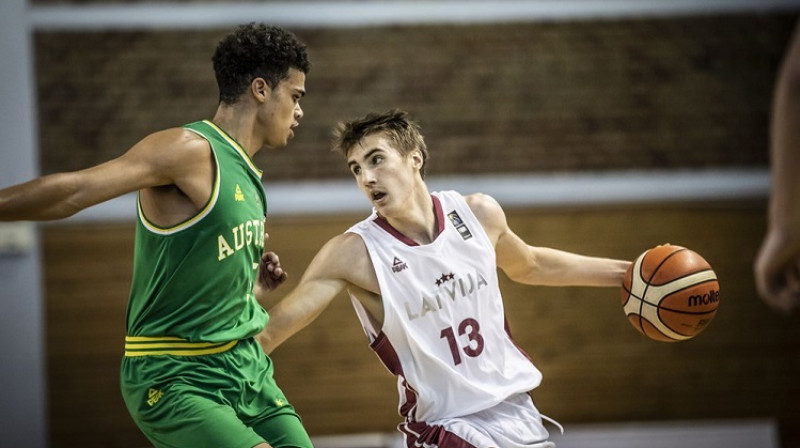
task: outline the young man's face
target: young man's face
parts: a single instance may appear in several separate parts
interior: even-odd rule
[[[279,82],[275,88],[270,89],[267,95],[267,100],[262,106],[259,117],[265,125],[264,134],[265,147],[280,148],[286,146],[294,134],[293,128],[299,125],[299,121],[303,114],[300,104],[300,100],[305,94],[305,73],[299,70],[291,68],[286,79]]]
[[[394,144],[383,132],[371,134],[363,138],[354,146],[348,152],[347,162],[351,172],[354,176],[358,186],[379,213],[386,217],[403,208],[408,197],[412,193],[414,183],[419,174],[419,158],[414,151],[405,157],[395,148]]]

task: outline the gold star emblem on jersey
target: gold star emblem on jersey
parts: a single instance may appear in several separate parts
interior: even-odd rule
[[[240,184],[236,184],[234,197],[235,201],[243,202],[245,199],[244,195],[239,185]]]
[[[279,407],[283,407],[286,403],[283,399],[279,398],[276,398],[274,401],[275,405]]]

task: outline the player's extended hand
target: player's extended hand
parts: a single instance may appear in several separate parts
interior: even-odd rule
[[[259,265],[258,282],[258,287],[260,287],[263,293],[268,293],[274,290],[287,280],[288,275],[281,266],[278,255],[271,251],[263,252]]]
[[[788,314],[800,305],[800,240],[789,238],[776,231],[771,231],[767,235],[761,247],[755,262],[754,269],[756,285],[759,294],[765,303],[777,310]]]
[[[271,251],[263,251],[259,264],[257,282],[254,288],[258,297],[267,294],[280,286],[288,277],[287,273],[282,269],[278,255]],[[264,235],[264,240],[265,248],[270,236],[265,230]]]

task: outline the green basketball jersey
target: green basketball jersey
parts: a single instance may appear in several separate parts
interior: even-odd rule
[[[252,293],[264,244],[264,223],[267,205],[261,178],[262,173],[238,143],[210,121],[187,124],[185,128],[205,138],[210,144],[216,164],[216,173],[211,197],[202,210],[188,220],[168,228],[159,227],[147,220],[139,202],[134,253],[133,277],[127,312],[127,336],[132,337],[171,337],[194,341],[219,342],[239,340],[255,335],[266,325],[268,315]]]

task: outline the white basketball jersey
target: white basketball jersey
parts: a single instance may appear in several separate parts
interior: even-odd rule
[[[384,308],[384,321],[379,333],[373,328],[360,303],[351,297],[362,324],[371,340],[371,346],[389,370],[397,376],[400,399],[399,412],[410,421],[427,421],[466,415],[494,406],[513,394],[529,391],[540,384],[541,374],[511,338],[507,330],[502,299],[499,289],[494,249],[481,225],[459,192],[432,192],[439,234],[431,244],[419,245],[400,234],[375,213],[348,230],[361,236],[366,245],[377,275]]]

